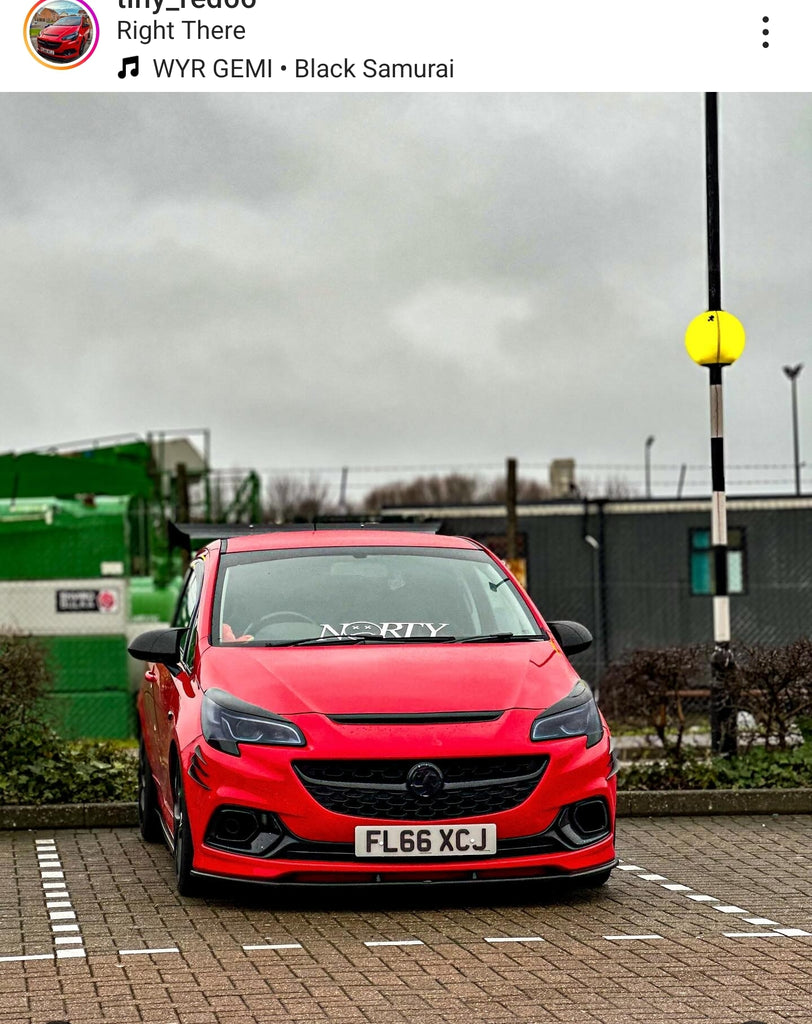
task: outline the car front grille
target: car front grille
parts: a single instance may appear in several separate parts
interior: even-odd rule
[[[379,820],[426,821],[474,817],[493,814],[514,808],[528,798],[540,781],[548,762],[547,756],[525,757],[513,757],[368,760],[295,761],[293,766],[300,780],[312,797],[325,808],[336,813]],[[420,795],[409,782],[409,774],[416,766],[429,764],[440,771],[443,786],[431,796]]]

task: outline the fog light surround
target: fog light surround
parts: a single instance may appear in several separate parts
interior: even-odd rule
[[[258,857],[267,856],[282,840],[285,834],[283,828],[274,815],[268,812],[244,807],[223,806],[216,809],[209,822],[204,841],[205,845],[223,851]]]
[[[554,828],[566,843],[572,847],[579,848],[604,840],[611,835],[611,824],[609,808],[605,799],[601,797],[593,797],[565,806],[561,811],[556,821]]]

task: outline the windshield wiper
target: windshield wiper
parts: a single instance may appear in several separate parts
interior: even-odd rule
[[[499,633],[484,634],[462,637],[453,638],[452,642],[461,643],[488,642],[503,642],[549,640],[549,637],[545,634],[517,634],[510,632],[497,632]]]
[[[344,645],[363,644],[369,642],[377,643],[444,642],[453,642],[457,638],[444,636],[411,636],[407,637],[395,636],[385,636],[369,634],[345,634],[340,635],[330,635],[285,641],[264,642],[253,646],[274,647],[288,647],[326,644],[327,645]]]

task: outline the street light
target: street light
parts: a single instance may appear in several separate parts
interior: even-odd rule
[[[648,436],[645,442],[645,488],[646,498],[651,498],[650,457],[650,450],[655,440],[655,436]]]
[[[783,366],[783,372],[791,382],[793,429],[793,442],[795,477],[795,493],[800,497],[801,489],[799,447],[798,413],[797,404],[797,379],[804,365],[798,363],[795,367]]]

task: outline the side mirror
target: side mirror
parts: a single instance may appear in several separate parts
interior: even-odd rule
[[[128,646],[129,654],[138,660],[163,664],[169,666],[178,665],[180,658],[180,649],[183,636],[187,630],[183,628],[164,628],[145,632],[136,637]]]
[[[567,656],[583,652],[590,646],[593,640],[591,632],[584,626],[577,622],[565,620],[548,621],[547,625],[563,651]]]

